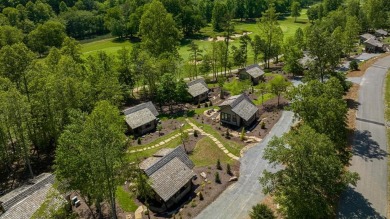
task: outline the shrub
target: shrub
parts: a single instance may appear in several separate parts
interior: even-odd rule
[[[220,158],[219,160],[218,158],[216,167],[218,170],[222,170],[222,165],[221,167]]]
[[[200,200],[204,200],[204,198],[202,192],[200,192],[199,197]]]
[[[210,99],[209,106],[213,106],[212,101]]]
[[[197,206],[197,205],[194,199],[192,202],[191,200],[191,207],[193,208]]]
[[[353,71],[359,70],[357,69],[359,68],[358,64],[356,60],[354,60],[350,62],[349,69]]]
[[[269,207],[264,204],[258,204],[254,206],[253,206],[249,216],[250,216],[251,219],[266,219],[264,218],[270,219],[274,219],[276,218],[273,213],[273,212]]]
[[[245,129],[243,126],[240,136],[240,140],[243,141],[245,140]]]
[[[230,136],[229,129],[226,129],[226,133],[225,137],[228,139],[230,139]]]
[[[221,182],[220,177],[218,172],[216,172],[215,175],[215,182],[220,184]]]
[[[265,124],[263,120],[261,123],[261,129],[265,129]]]
[[[162,125],[160,124],[158,124],[156,128],[159,134],[159,137],[161,135]]]
[[[142,138],[138,137],[137,142],[139,145],[142,143],[141,139]]]
[[[204,105],[205,108],[208,107],[208,103],[206,102]]]
[[[198,137],[198,131],[196,130],[194,130],[194,137]]]
[[[200,102],[197,106],[197,108],[198,108],[202,107],[200,105]]]
[[[232,175],[230,164],[227,164],[227,174]]]

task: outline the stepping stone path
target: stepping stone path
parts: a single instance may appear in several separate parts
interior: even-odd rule
[[[187,119],[186,120],[190,126],[191,125],[193,128],[193,130],[197,130],[201,135],[208,136],[221,150],[231,158],[235,160],[239,160],[239,157],[236,156],[228,151],[219,140],[212,135],[207,133],[203,130],[191,122]]]
[[[133,153],[140,152],[156,148],[156,147],[160,147],[175,139],[176,137],[177,139],[180,135],[180,133],[177,134],[159,143],[149,147],[145,147],[140,149],[135,149],[128,152],[129,153]],[[186,129],[188,130],[184,130],[184,132],[189,132],[194,130],[192,129]]]
[[[196,130],[202,135],[209,137],[224,153],[232,159],[237,160],[239,160],[239,157],[236,156],[228,151],[219,140],[212,135],[207,133],[203,130],[187,119],[185,120],[189,123],[188,124],[192,126],[192,129],[183,130],[187,132],[188,132]],[[166,144],[174,139],[179,137],[180,135],[180,133],[177,134],[159,143],[149,147],[145,147],[140,149],[135,149],[128,152],[129,153],[134,153],[152,149],[158,147],[160,147]]]

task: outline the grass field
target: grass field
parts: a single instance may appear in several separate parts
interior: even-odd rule
[[[190,156],[190,158],[194,163],[197,166],[204,166],[215,165],[217,160],[218,160],[219,158],[222,163],[229,163],[232,161],[209,137],[205,137],[203,138],[197,142],[196,146],[193,152]]]
[[[122,186],[118,186],[116,192],[117,199],[122,210],[123,210],[126,212],[134,212],[137,210],[138,206],[134,201],[131,194],[125,191]]]
[[[116,54],[117,51],[123,48],[129,48],[133,47],[131,42],[127,40],[121,41],[114,38],[110,38],[106,39],[95,41],[80,44],[82,45],[82,53],[87,56],[90,55],[96,54],[98,51],[102,51],[106,52],[110,54]]]
[[[82,52],[85,56],[95,54],[99,51],[104,51],[110,54],[114,54],[120,49],[124,47],[131,48],[132,44],[129,40],[119,41],[114,38],[103,39],[99,38],[95,41],[90,40],[82,42]],[[211,42],[206,40],[208,37],[219,36],[222,34],[213,32],[210,25],[201,30],[201,34],[203,39],[187,39],[183,40],[182,44],[179,49],[179,54],[183,60],[188,60],[189,54],[190,54],[188,44],[193,41],[198,44],[199,48],[205,51],[209,50],[211,46]],[[294,22],[294,18],[290,17],[286,17],[283,19],[279,20],[280,25],[283,31],[285,39],[286,37],[293,36],[295,32],[299,27],[303,28],[309,25],[309,21],[306,14],[307,9],[303,9],[300,16],[297,20],[297,22]],[[258,24],[254,23],[241,22],[237,20],[235,26],[235,32],[239,34],[246,32],[253,32],[249,36],[253,37],[255,34],[259,34],[260,30],[259,29]],[[253,55],[251,49],[248,55],[248,64],[253,63]],[[239,40],[231,41],[231,45],[239,46]]]
[[[243,146],[233,141],[227,139],[221,136],[221,134],[217,132],[214,128],[209,125],[205,124],[202,124],[198,122],[194,119],[190,119],[193,123],[202,129],[207,133],[212,135],[220,141],[228,151],[236,156],[240,157],[240,152],[243,147]]]
[[[162,146],[147,150],[134,153],[128,153],[127,158],[129,162],[136,162],[137,160],[141,160],[145,158],[149,157],[155,153],[159,150],[163,148],[174,148],[181,144],[181,140],[178,136],[178,138],[175,138]],[[178,129],[168,134],[163,136],[152,142],[147,144],[139,145],[130,147],[129,150],[135,150],[150,147],[160,143],[161,142],[175,135],[181,131]],[[192,127],[187,123],[183,126],[182,130],[186,130]]]
[[[385,117],[386,123],[390,121],[390,70],[387,74],[385,84]],[[387,127],[387,149],[389,152],[390,148],[390,128]],[[388,200],[390,200],[390,184],[388,184]],[[390,173],[390,160],[388,160],[388,173]],[[390,180],[390,174],[388,174],[388,180]]]

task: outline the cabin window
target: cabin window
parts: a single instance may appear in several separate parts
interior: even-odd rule
[[[237,118],[235,114],[233,115],[232,116],[232,120],[233,122],[237,122]]]
[[[226,113],[221,113],[221,119],[225,121],[230,121],[231,117],[231,115]]]

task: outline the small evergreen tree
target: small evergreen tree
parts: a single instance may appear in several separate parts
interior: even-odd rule
[[[199,197],[200,200],[204,200],[204,198],[202,192],[200,192]]]
[[[218,170],[222,170],[222,165],[221,167],[220,158],[219,160],[218,158],[216,167]]]
[[[218,172],[216,172],[215,175],[215,182],[220,184],[221,182],[220,177]]]
[[[194,130],[194,137],[198,137],[198,131],[196,130]]]
[[[230,137],[229,129],[226,129],[226,136],[225,136],[228,140]]]
[[[227,164],[227,174],[232,175],[230,164]]]
[[[138,137],[137,142],[139,145],[142,143],[141,139],[142,138]]]

